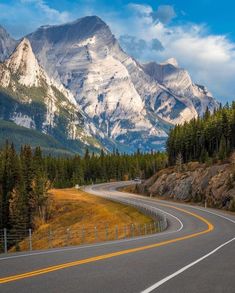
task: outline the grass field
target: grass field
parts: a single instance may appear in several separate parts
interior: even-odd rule
[[[38,224],[38,228],[33,232],[32,243],[33,249],[43,249],[55,247],[60,247],[68,245],[76,245],[86,243],[91,243],[108,240],[121,239],[125,237],[129,237],[135,235],[145,234],[147,229],[147,233],[151,233],[153,229],[149,227],[153,223],[152,219],[142,214],[134,208],[91,195],[80,190],[72,189],[55,189],[50,191],[52,200],[51,215],[51,220],[46,223]],[[20,251],[29,249],[29,240],[27,239],[20,243],[18,248]]]

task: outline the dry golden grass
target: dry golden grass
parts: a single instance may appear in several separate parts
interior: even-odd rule
[[[42,223],[38,222],[38,228],[34,231],[32,239],[33,249],[45,249],[51,247],[59,247],[69,245],[76,245],[84,243],[93,243],[98,241],[111,240],[118,238],[130,237],[134,230],[134,235],[144,234],[147,225],[147,233],[153,232],[153,227],[149,228],[153,222],[152,219],[142,214],[134,208],[91,195],[80,190],[72,189],[54,189],[50,191],[52,202],[52,215],[51,220],[46,223]],[[19,244],[19,250],[27,250],[29,247],[29,240],[27,239]],[[95,231],[95,226],[97,230]]]

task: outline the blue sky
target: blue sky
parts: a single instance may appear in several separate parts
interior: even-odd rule
[[[235,20],[234,16],[235,6],[235,1],[229,0],[147,0],[143,1],[133,0],[49,0],[0,0],[0,24],[6,28],[14,38],[19,38],[34,30],[41,25],[65,23],[86,15],[97,15],[107,22],[113,32],[120,41],[125,50],[139,60],[143,62],[152,60],[160,62],[172,57],[176,58],[180,66],[188,69],[195,82],[206,85],[216,98],[223,102],[235,100]]]

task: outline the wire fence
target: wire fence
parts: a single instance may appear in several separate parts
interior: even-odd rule
[[[53,230],[49,229],[39,233],[32,233],[32,229],[24,230],[13,230],[15,231],[4,229],[0,230],[0,253],[6,253],[20,251],[30,251],[40,249],[46,249],[77,245],[89,244],[107,241],[126,239],[133,237],[147,236],[148,235],[161,232],[165,230],[168,222],[164,219],[160,219],[159,221],[154,221],[150,223],[142,224],[136,224],[136,223],[125,225],[118,225],[110,227],[107,225],[103,226],[99,225],[92,227],[82,227],[79,229],[69,229],[71,228]]]
[[[84,227],[82,226],[78,229],[71,229],[69,228],[53,230],[49,228],[39,232],[32,233],[32,229],[18,229],[14,230],[0,229],[0,253],[5,253],[19,251],[30,251],[40,249],[44,249],[57,248],[66,246],[90,244],[99,242],[119,240],[134,237],[146,236],[152,234],[161,232],[167,229],[168,223],[166,216],[156,208],[143,202],[143,201],[136,199],[134,201],[127,198],[123,198],[112,196],[107,196],[110,200],[132,206],[146,215],[152,218],[152,222],[143,224],[134,223],[126,225],[118,225],[109,227],[109,224],[98,224],[95,226]]]

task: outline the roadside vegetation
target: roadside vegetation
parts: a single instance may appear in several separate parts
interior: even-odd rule
[[[0,238],[3,237],[3,230],[5,227],[10,235],[15,235],[20,231],[27,231],[31,229],[33,233],[38,227],[38,223],[46,224],[50,222],[53,216],[52,210],[50,191],[53,188],[70,188],[76,185],[82,185],[120,180],[127,180],[136,177],[147,178],[168,164],[166,154],[158,153],[143,154],[139,152],[131,155],[124,154],[120,154],[116,151],[110,154],[105,154],[102,150],[99,156],[86,150],[85,156],[54,157],[49,155],[43,155],[39,147],[33,148],[28,145],[22,146],[19,152],[16,151],[14,145],[7,142],[4,147],[0,150]],[[8,246],[15,245],[12,240]],[[82,216],[78,211],[78,217]],[[21,238],[26,237],[23,234]]]
[[[50,218],[47,222],[37,219],[32,239],[32,249],[45,249],[55,247],[60,247],[68,245],[75,245],[109,240],[120,239],[131,236],[145,233],[145,225],[148,233],[152,232],[148,226],[153,223],[152,219],[144,215],[132,207],[121,204],[115,202],[91,195],[81,190],[73,189],[53,189],[49,191],[50,205],[49,203]],[[24,238],[26,239],[18,243],[10,251],[17,251],[29,250],[29,238]]]

